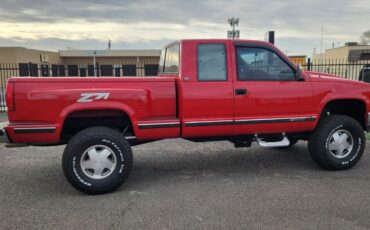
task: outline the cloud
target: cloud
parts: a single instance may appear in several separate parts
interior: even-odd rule
[[[366,0],[313,0],[309,1],[293,0],[270,1],[252,0],[206,0],[202,1],[190,0],[158,0],[154,1],[138,0],[47,0],[2,0],[0,12],[0,46],[7,44],[30,46],[41,46],[36,48],[54,47],[54,49],[62,49],[67,46],[82,47],[93,49],[102,45],[110,38],[113,42],[113,48],[134,47],[152,45],[154,49],[170,40],[185,38],[224,38],[229,27],[226,21],[228,17],[236,16],[240,18],[241,39],[262,39],[265,32],[269,30],[275,30],[277,39],[282,46],[282,50],[295,50],[299,53],[310,53],[320,40],[321,34],[321,23],[324,23],[324,47],[329,47],[332,42],[356,41],[363,31],[369,29],[367,14],[370,10],[370,2]],[[8,42],[4,43],[5,38]]]

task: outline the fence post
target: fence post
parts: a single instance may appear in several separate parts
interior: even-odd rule
[[[307,71],[311,71],[311,58],[308,58],[307,61]]]

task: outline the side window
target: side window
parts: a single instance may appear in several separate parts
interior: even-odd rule
[[[227,80],[226,56],[226,50],[224,44],[202,44],[198,46],[198,55],[197,59],[198,65],[198,80],[203,81],[223,81]]]
[[[177,43],[175,44],[170,46],[166,48],[161,51],[160,61],[159,68],[159,74],[164,73],[178,73],[179,69],[179,62],[180,48],[179,43]]]
[[[273,52],[269,50],[263,48],[241,47],[237,47],[237,58],[238,80],[268,81],[278,81],[295,80],[295,73],[293,69],[277,55]]]
[[[159,74],[164,72],[164,64],[166,52],[166,50],[164,47],[161,51],[161,53],[159,63]]]

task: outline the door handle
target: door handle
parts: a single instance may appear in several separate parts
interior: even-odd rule
[[[235,89],[235,94],[238,95],[243,95],[247,94],[247,90],[245,89]]]

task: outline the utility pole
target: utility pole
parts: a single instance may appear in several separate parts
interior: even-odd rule
[[[237,27],[239,22],[239,18],[237,18],[233,17],[233,18],[228,19],[228,22],[232,28],[232,30],[227,31],[227,38],[232,39],[238,39],[240,36],[240,32],[239,30],[235,30],[235,27]]]
[[[324,22],[322,22],[321,32],[320,45],[320,56],[322,54],[323,42],[324,27]]]
[[[94,77],[97,77],[96,62],[96,57],[97,51],[94,50],[93,53],[93,57],[94,71]]]

